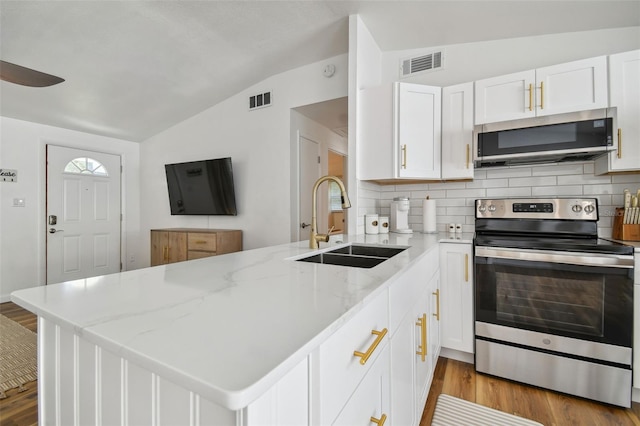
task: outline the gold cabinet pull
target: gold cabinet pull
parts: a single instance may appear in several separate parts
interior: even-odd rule
[[[205,244],[208,242],[205,240],[199,240],[195,241],[195,244]]]
[[[617,158],[622,158],[622,132],[621,128],[618,128],[618,141]]]
[[[164,246],[163,249],[163,260],[168,261],[168,246]]]
[[[421,356],[421,361],[424,362],[426,361],[427,349],[427,323],[426,314],[423,314],[422,317],[418,318],[416,325],[420,327],[420,331],[421,341],[416,354]]]
[[[544,107],[544,83],[542,80],[540,83],[540,109],[543,109]]]
[[[404,169],[406,169],[407,165],[407,146],[408,145],[404,144],[401,149],[402,151],[402,162],[401,167]]]
[[[440,308],[439,293],[439,289],[436,289],[436,291],[432,293],[432,294],[436,296],[436,312],[437,313],[431,314],[437,318],[435,319],[439,321],[440,313]]]
[[[372,416],[370,419],[370,422],[377,424],[379,426],[383,426],[387,418],[386,414],[382,414],[382,416],[378,419]]]
[[[466,144],[466,168],[469,169],[470,161],[470,144]]]
[[[533,84],[530,83],[529,86],[529,111],[533,111]]]
[[[467,254],[465,254],[465,269],[464,267],[465,275],[465,282],[468,282],[469,280],[469,255]]]
[[[360,364],[363,365],[366,363],[377,347],[386,335],[388,331],[387,328],[383,328],[381,331],[373,330],[370,333],[377,336],[375,340],[369,348],[364,352],[354,351],[354,356],[360,357]]]

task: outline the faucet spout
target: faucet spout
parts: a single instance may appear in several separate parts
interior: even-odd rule
[[[319,186],[324,182],[330,180],[331,180],[337,183],[341,191],[341,204],[343,209],[351,208],[351,204],[343,182],[338,177],[328,175],[320,178],[316,181],[313,187],[312,198],[312,214],[309,247],[313,249],[319,248],[319,241],[329,242],[329,232],[326,234],[318,234],[317,229],[317,191]]]

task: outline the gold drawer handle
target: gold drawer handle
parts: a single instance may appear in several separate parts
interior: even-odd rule
[[[406,169],[407,165],[407,146],[408,145],[404,144],[401,149],[402,151],[402,162],[401,167],[404,169]]]
[[[465,282],[468,282],[469,280],[469,255],[467,254],[465,254]]]
[[[435,297],[436,295],[436,312],[437,313],[431,314],[437,318],[435,319],[439,321],[440,313],[440,308],[439,293],[439,289],[436,289],[436,291],[432,293]]]
[[[360,352],[358,351],[354,351],[354,356],[360,357],[360,364],[364,365],[368,360],[379,344],[383,339],[388,332],[387,328],[383,328],[382,331],[372,330],[370,333],[377,336],[375,340],[365,353]]]
[[[373,423],[377,424],[379,426],[383,426],[387,418],[386,414],[381,414],[383,415],[379,418],[381,419],[376,419],[376,418],[372,416],[370,419],[370,422]]]
[[[207,241],[205,240],[198,240],[193,243],[197,244],[207,244]]]
[[[469,169],[470,161],[470,144],[466,144],[466,169]]]
[[[622,158],[622,132],[621,128],[618,128],[618,143],[617,158]]]
[[[421,361],[424,362],[426,361],[427,349],[427,323],[426,314],[423,314],[422,317],[418,318],[416,325],[420,327],[421,343],[418,347],[418,351],[415,353],[421,356]]]

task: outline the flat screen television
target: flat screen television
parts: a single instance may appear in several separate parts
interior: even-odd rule
[[[237,215],[231,157],[222,158],[165,165],[168,188],[171,215]]]

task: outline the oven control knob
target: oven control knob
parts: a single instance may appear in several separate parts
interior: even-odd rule
[[[595,210],[595,208],[593,204],[589,204],[584,207],[584,211],[588,214],[590,214],[594,212]]]
[[[486,210],[486,206],[484,205],[480,205],[478,208],[479,211],[481,212],[485,212]]]
[[[491,212],[495,212],[496,210],[496,206],[494,205],[489,205],[488,210]]]
[[[572,211],[576,213],[578,213],[582,211],[582,206],[576,204],[572,206]]]

